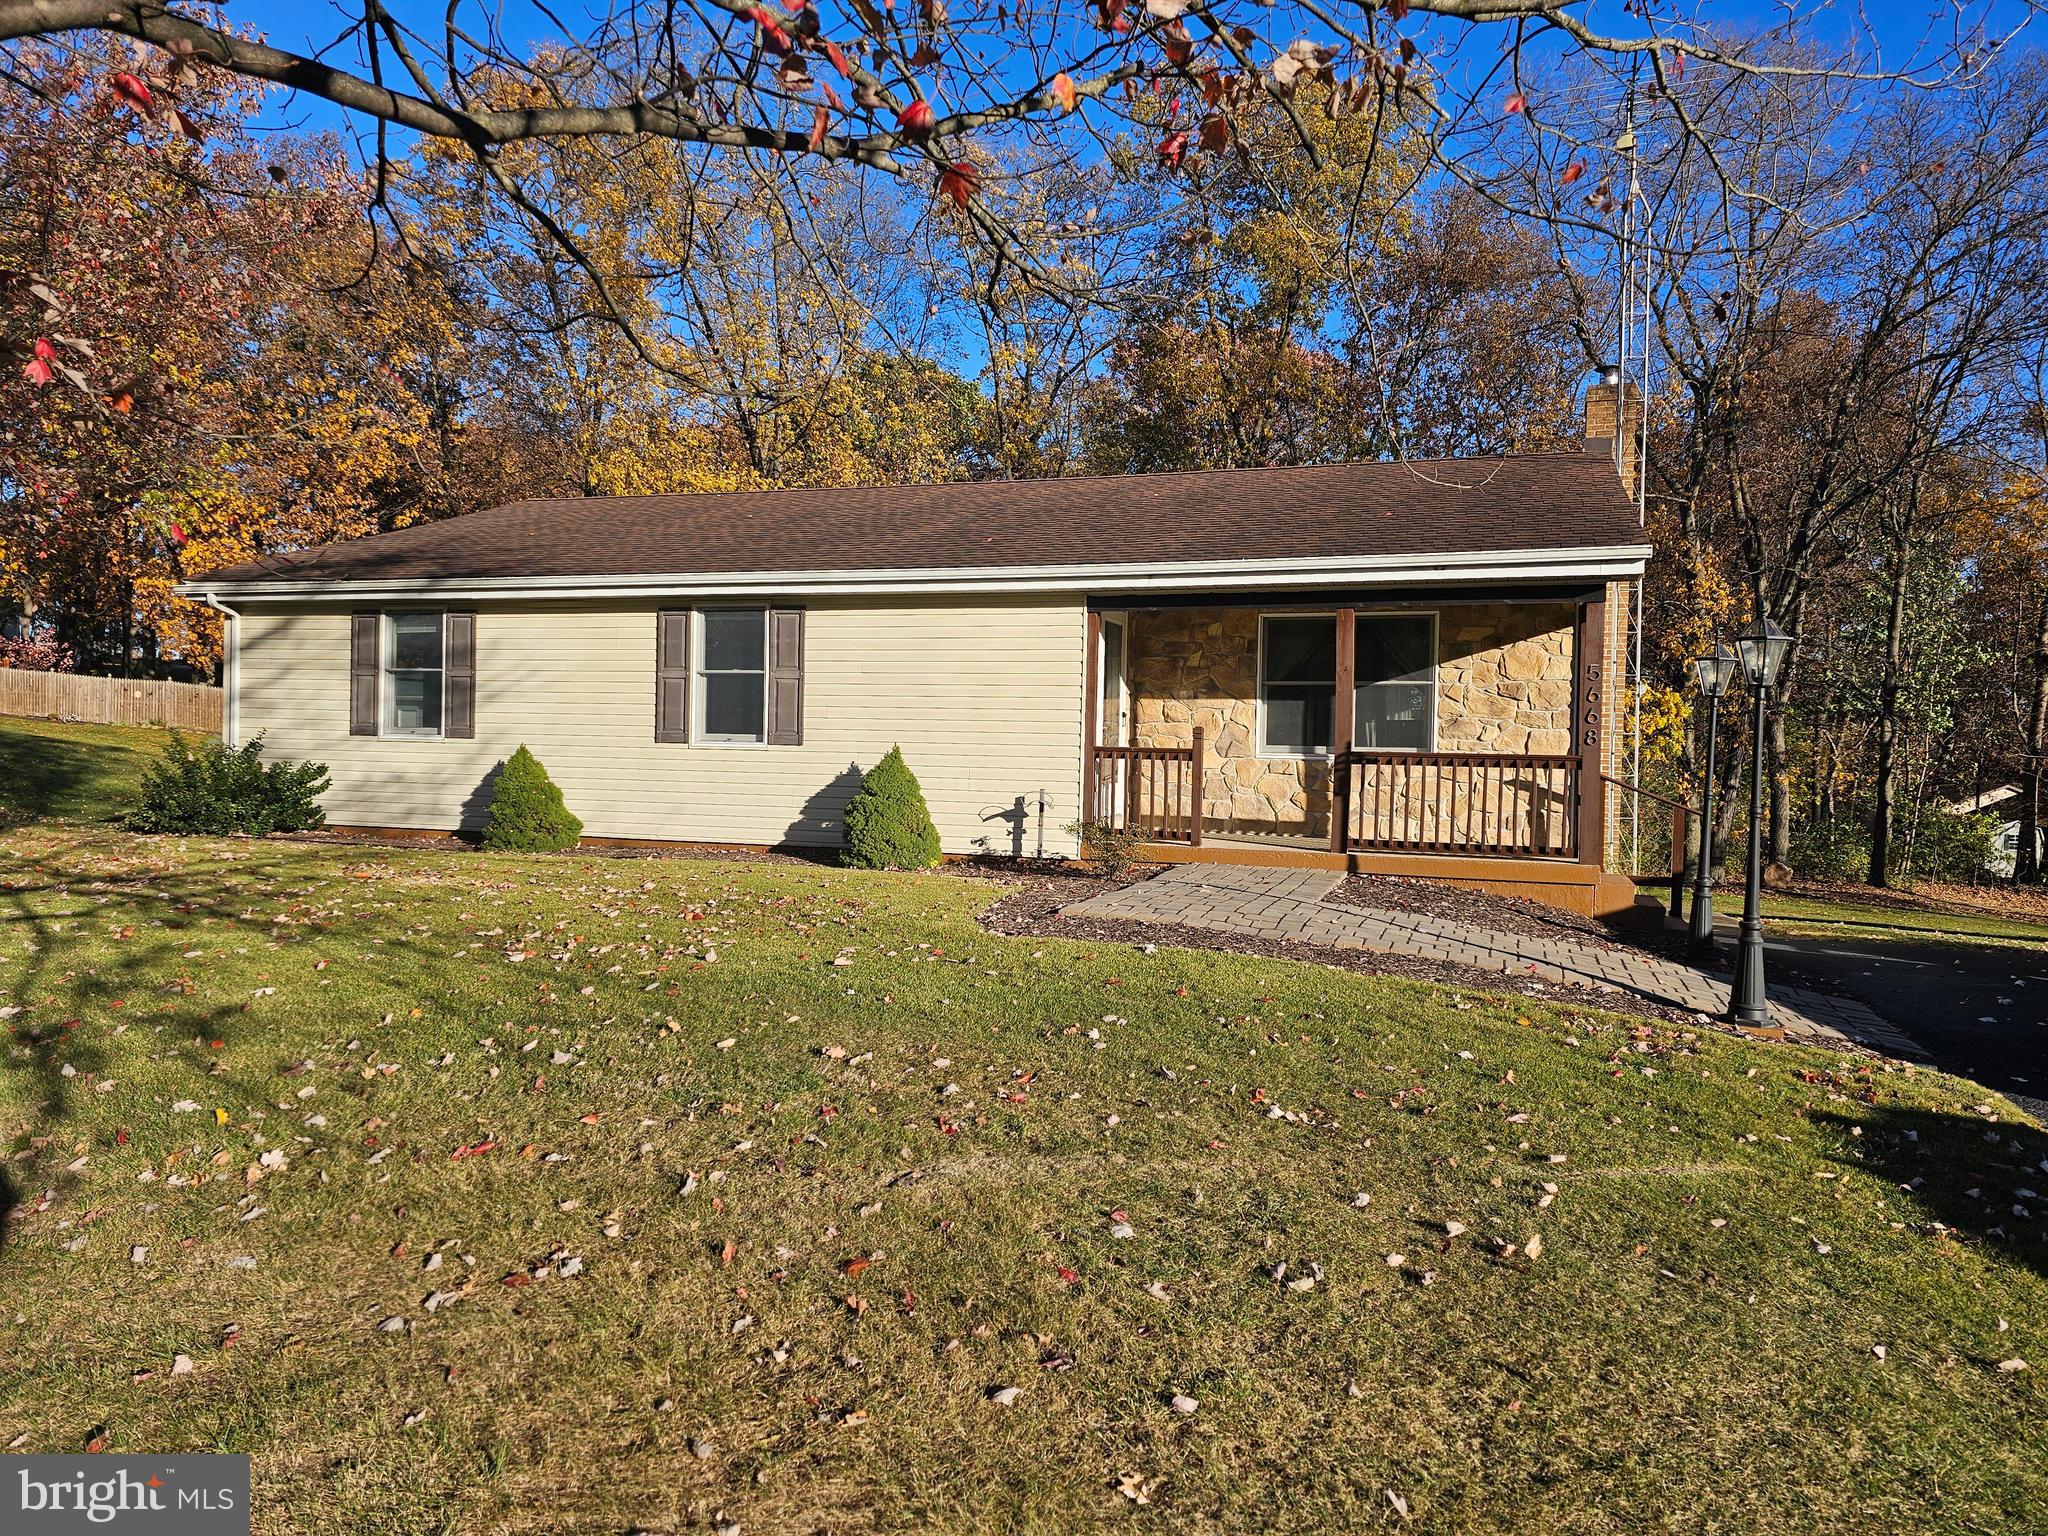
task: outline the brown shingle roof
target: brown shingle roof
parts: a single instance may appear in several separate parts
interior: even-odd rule
[[[1510,551],[1637,544],[1645,540],[1610,460],[1597,453],[1562,452],[1485,458],[850,489],[802,489],[748,493],[527,500],[437,523],[228,567],[197,580],[306,582],[1022,567]]]

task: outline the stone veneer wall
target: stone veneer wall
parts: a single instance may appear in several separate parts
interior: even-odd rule
[[[1439,615],[1438,691],[1438,750],[1482,751],[1498,753],[1563,754],[1571,750],[1574,609],[1569,605],[1494,604],[1445,608]]]
[[[1133,738],[1138,745],[1187,745],[1196,724],[1205,731],[1204,823],[1212,829],[1327,836],[1332,772],[1326,762],[1257,757],[1258,611],[1250,609],[1179,609],[1135,612],[1129,619],[1127,677],[1132,696]],[[1572,610],[1570,605],[1450,605],[1438,612],[1438,745],[1440,750],[1546,754],[1569,752],[1572,709]]]

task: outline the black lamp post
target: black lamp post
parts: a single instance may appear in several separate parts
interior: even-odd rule
[[[1741,664],[1739,656],[1721,642],[1716,644],[1714,655],[1696,658],[1693,663],[1702,697],[1706,700],[1708,721],[1703,782],[1700,836],[1697,850],[1689,944],[1695,959],[1710,959],[1714,954],[1713,935],[1714,917],[1711,902],[1711,872],[1713,865],[1713,796],[1716,783],[1716,747],[1719,703],[1735,683]]]
[[[1753,692],[1751,799],[1745,903],[1739,930],[1737,960],[1728,1018],[1739,1027],[1756,1030],[1769,1029],[1769,1012],[1765,994],[1761,917],[1763,806],[1763,742],[1767,693],[1774,685],[1793,638],[1760,617],[1737,635],[1742,670]]]

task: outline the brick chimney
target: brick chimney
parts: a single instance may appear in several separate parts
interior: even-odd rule
[[[1621,379],[1618,365],[1602,365],[1593,384],[1588,387],[1584,399],[1585,452],[1605,456],[1615,463],[1627,493],[1633,498],[1636,493],[1636,466],[1642,422],[1640,394],[1634,386]],[[1615,439],[1619,429],[1622,438],[1618,453]]]

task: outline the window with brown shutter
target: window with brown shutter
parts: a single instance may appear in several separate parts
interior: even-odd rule
[[[658,742],[686,742],[690,740],[690,644],[692,613],[687,609],[657,611],[655,738]]]
[[[773,609],[768,612],[767,716],[765,740],[771,745],[801,745],[803,740],[803,685],[805,614],[803,609]]]
[[[444,736],[453,739],[475,739],[476,613],[459,611],[446,613],[444,621],[445,670]]]
[[[382,615],[376,612],[358,612],[351,615],[349,733],[358,736],[376,736],[379,732],[378,714],[382,635]]]

